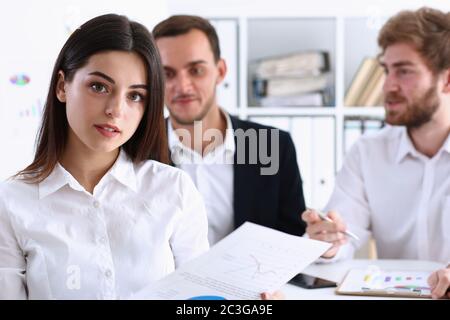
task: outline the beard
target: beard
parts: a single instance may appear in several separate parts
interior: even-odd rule
[[[190,117],[182,116],[179,115],[174,112],[170,112],[170,116],[172,118],[179,124],[182,125],[194,125],[194,122],[203,120],[204,118],[208,113],[211,109],[214,104],[215,96],[215,92],[205,102],[202,106],[201,105],[200,111],[198,114]],[[169,110],[170,111],[170,107]]]
[[[402,102],[406,104],[406,110],[402,111],[396,110],[386,110],[386,123],[393,125],[405,126],[408,128],[418,128],[430,121],[437,110],[440,103],[437,93],[437,88],[436,81],[435,81],[425,93],[418,97],[413,97],[409,103],[402,94],[392,93],[388,93],[385,98],[385,100],[392,100]]]

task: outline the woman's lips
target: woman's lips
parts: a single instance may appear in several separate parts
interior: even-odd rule
[[[117,128],[117,127],[106,125],[94,125],[94,126],[97,130],[100,133],[104,136],[110,138],[116,137],[116,136],[120,134],[120,132]]]

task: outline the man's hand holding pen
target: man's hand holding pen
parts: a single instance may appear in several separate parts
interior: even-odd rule
[[[334,211],[330,211],[326,216],[322,214],[322,215],[317,211],[312,209],[308,209],[302,213],[301,217],[307,224],[306,233],[308,234],[309,238],[332,243],[334,245],[321,257],[327,258],[331,258],[335,256],[340,247],[348,242],[348,236],[357,237],[348,231],[344,222],[339,214]]]

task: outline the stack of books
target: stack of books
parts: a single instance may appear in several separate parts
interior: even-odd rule
[[[253,97],[258,105],[265,106],[322,106],[327,104],[328,96],[331,87],[329,69],[329,56],[327,52],[317,51],[310,51],[308,52],[299,52],[286,55],[267,58],[254,62],[251,66]]]
[[[345,106],[381,106],[383,103],[382,87],[385,79],[384,72],[377,59],[370,57],[366,57],[361,63],[346,93],[344,102]]]

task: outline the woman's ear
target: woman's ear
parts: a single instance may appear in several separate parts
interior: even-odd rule
[[[65,81],[65,77],[64,72],[60,70],[58,73],[58,78],[56,86],[56,96],[60,102],[66,103]]]

